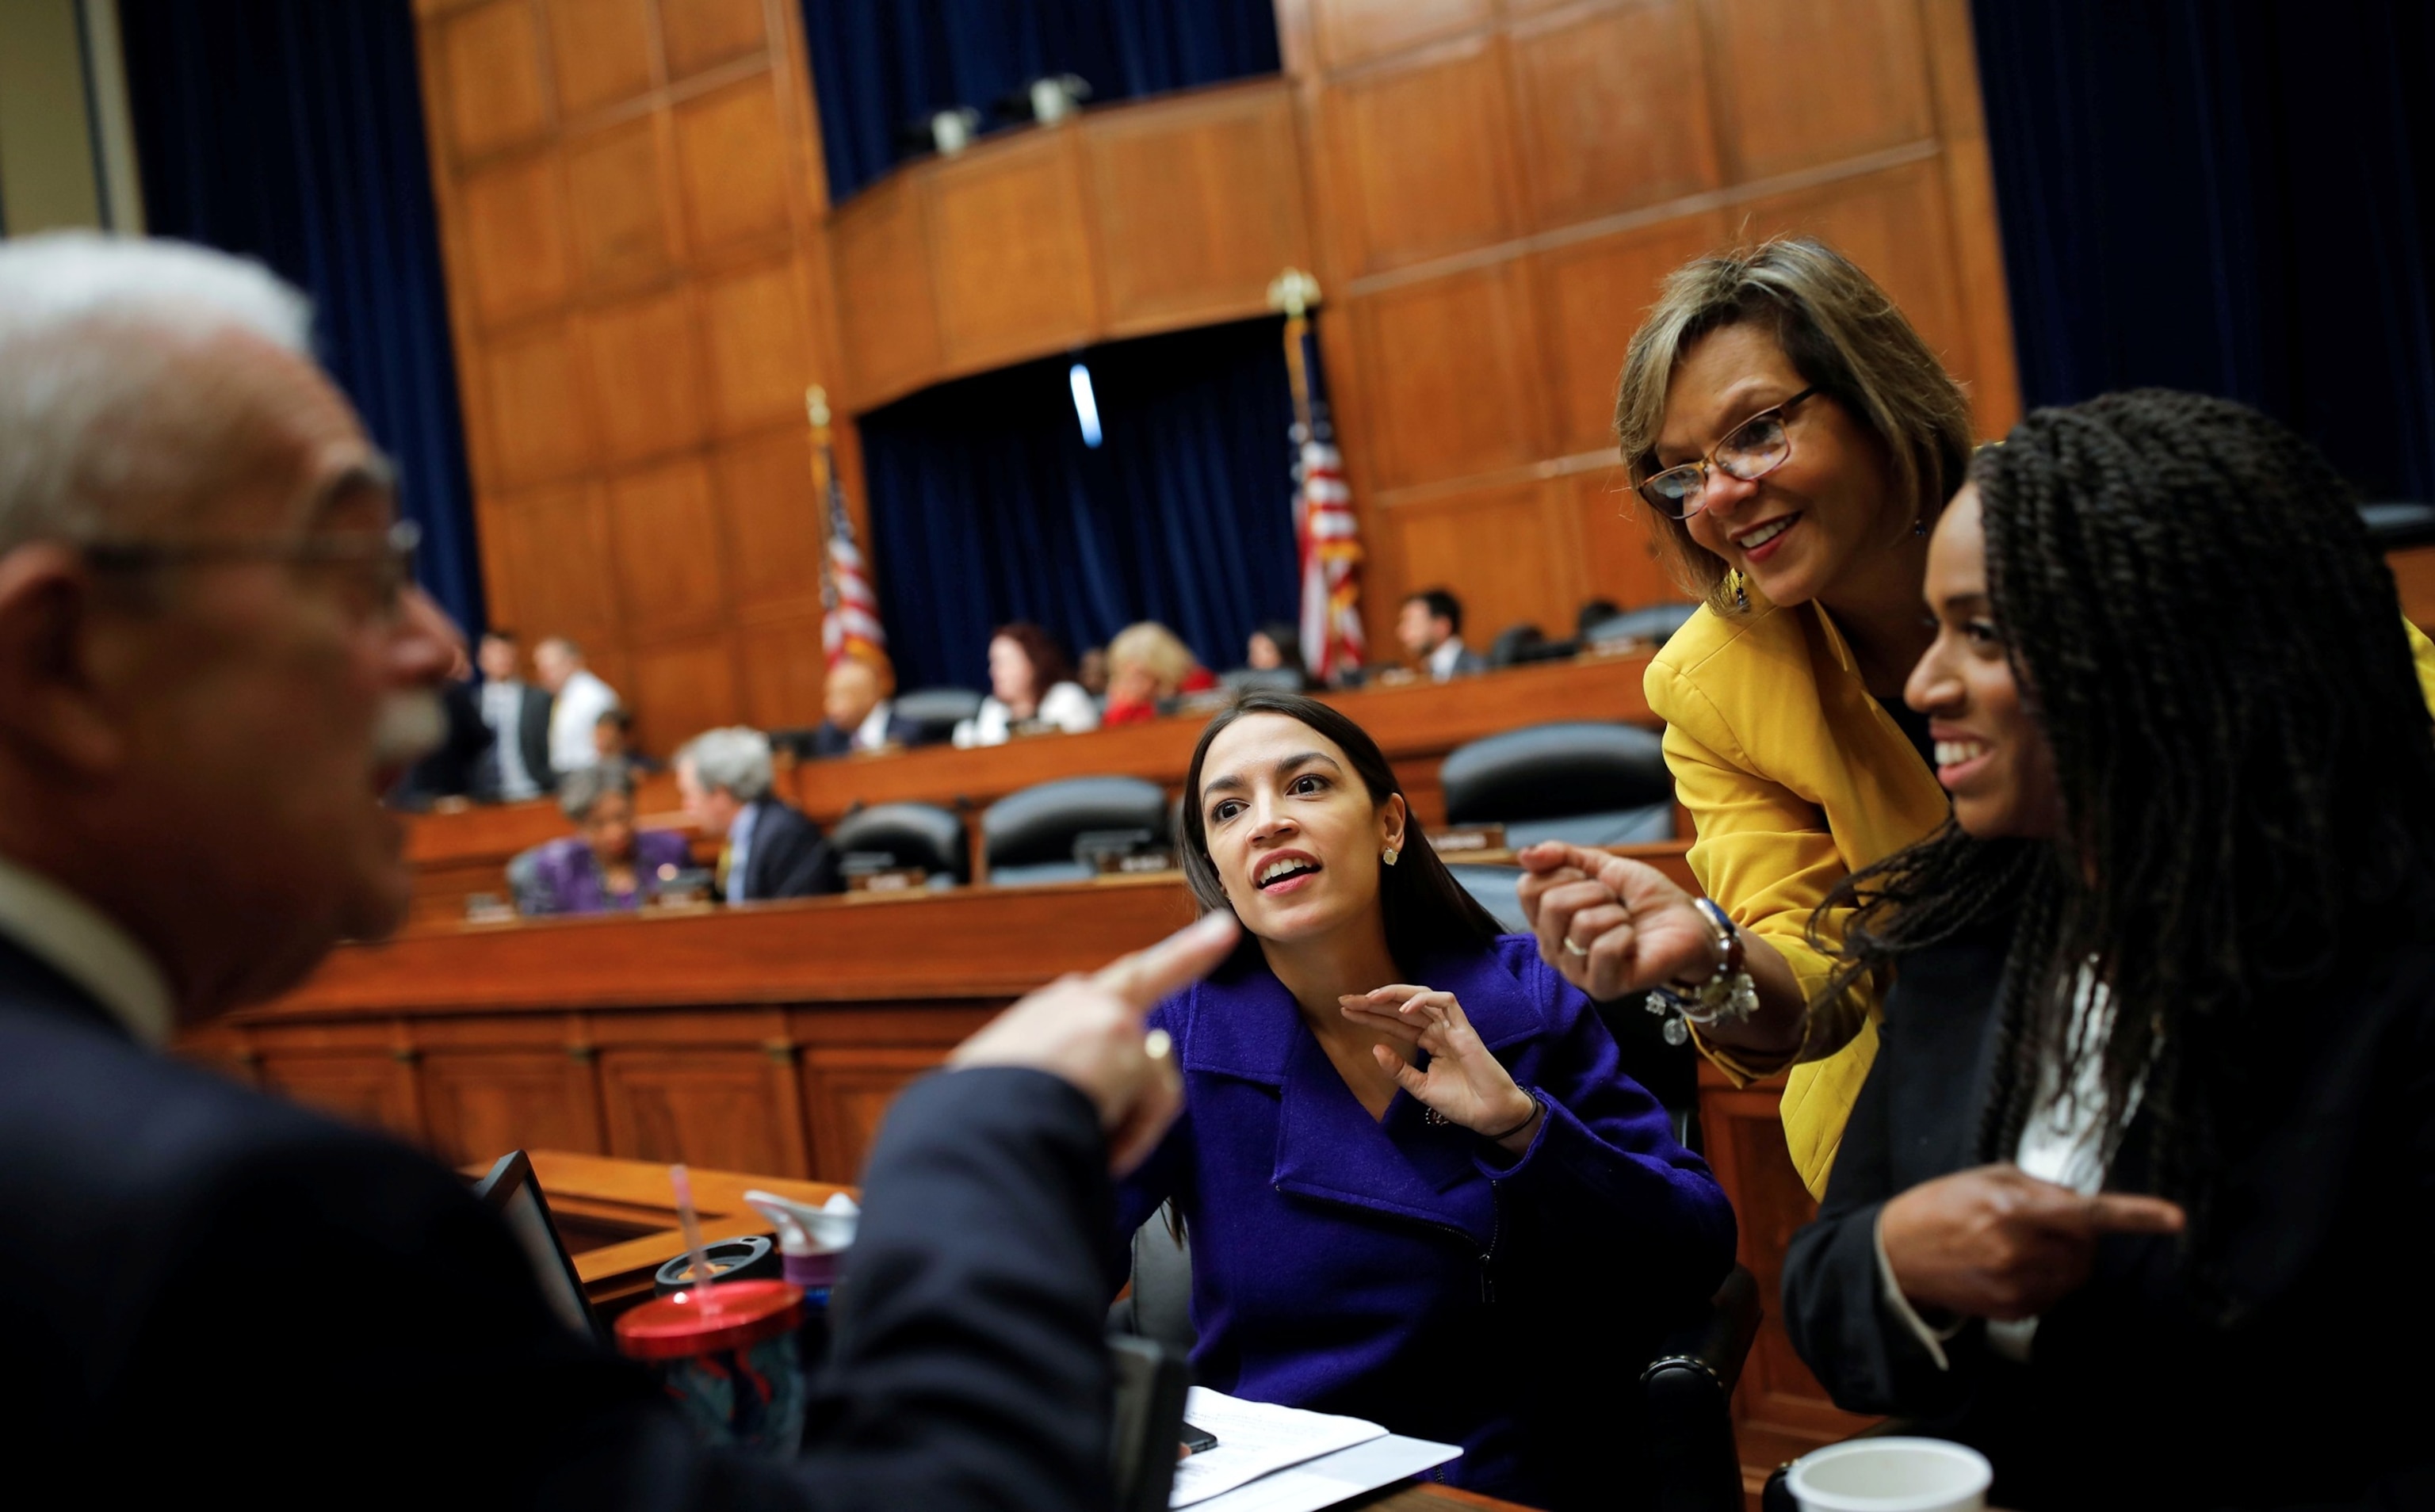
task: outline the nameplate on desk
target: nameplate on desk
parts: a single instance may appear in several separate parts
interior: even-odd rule
[[[1172,848],[1150,848],[1125,853],[1099,851],[1094,858],[1100,875],[1136,875],[1170,872],[1180,869],[1180,860]]]
[[[868,871],[848,871],[844,878],[848,893],[885,893],[921,890],[926,886],[928,873],[922,868],[895,868]]]
[[[1428,837],[1434,850],[1442,856],[1455,856],[1477,852],[1500,851],[1509,849],[1505,828],[1502,824],[1484,824],[1443,829],[1429,833]]]

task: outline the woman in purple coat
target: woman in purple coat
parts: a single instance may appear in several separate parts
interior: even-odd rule
[[[1183,822],[1186,875],[1205,907],[1232,909],[1245,928],[1245,946],[1205,983],[1166,1001],[1151,1019],[1174,1037],[1186,1111],[1156,1153],[1121,1189],[1118,1234],[1128,1234],[1171,1197],[1192,1241],[1196,1379],[1245,1398],[1370,1418],[1399,1434],[1461,1444],[1445,1480],[1539,1505],[1631,1505],[1639,1499],[1634,1379],[1660,1333],[1710,1297],[1733,1263],[1736,1231],[1730,1204],[1702,1161],[1673,1140],[1661,1105],[1619,1070],[1615,1044],[1585,998],[1540,961],[1529,936],[1506,936],[1436,859],[1377,746],[1341,713],[1304,696],[1254,693],[1211,721],[1189,765]]]
[[[579,832],[529,851],[529,878],[514,878],[521,909],[527,913],[574,914],[633,909],[657,893],[663,878],[691,865],[689,848],[682,833],[663,830],[637,830],[632,823],[632,780],[621,763],[606,763],[568,773],[557,789],[561,808]]]

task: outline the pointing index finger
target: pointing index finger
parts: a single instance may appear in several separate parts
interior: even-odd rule
[[[2160,1197],[2116,1193],[2099,1193],[2088,1199],[2087,1217],[2091,1229],[2098,1232],[2165,1234],[2180,1233],[2186,1224],[2185,1212],[2180,1206]]]
[[[1123,956],[1093,975],[1093,983],[1143,1014],[1165,997],[1208,974],[1232,952],[1239,936],[1239,926],[1231,912],[1211,912],[1191,925],[1141,951]]]

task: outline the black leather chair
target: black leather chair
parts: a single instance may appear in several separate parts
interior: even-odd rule
[[[1649,1504],[1659,1512],[1741,1512],[1746,1505],[1729,1401],[1759,1325],[1762,1310],[1755,1279],[1736,1264],[1702,1315],[1669,1335],[1638,1374],[1648,1422],[1654,1485]],[[1198,1335],[1190,1316],[1191,1265],[1188,1231],[1179,1238],[1163,1208],[1131,1237],[1131,1289],[1109,1312],[1111,1332],[1147,1338],[1178,1352],[1188,1353]]]
[[[1171,835],[1168,801],[1159,785],[1137,778],[1109,776],[1073,778],[1043,783],[1009,796],[983,812],[981,829],[990,883],[1003,885],[1083,880],[1096,874],[1096,867],[1081,857],[1076,842],[1083,836],[1138,831],[1150,843],[1166,843]]]
[[[2392,501],[2361,504],[2358,510],[2376,546],[2381,552],[2435,542],[2435,504]]]
[[[955,811],[939,805],[916,802],[895,802],[857,808],[841,818],[831,833],[829,841],[846,868],[855,868],[858,858],[884,859],[888,868],[919,868],[928,873],[935,886],[944,880],[959,884],[970,881],[969,843],[963,819]]]
[[[1299,694],[1307,690],[1310,681],[1302,670],[1292,667],[1258,669],[1245,667],[1230,671],[1221,676],[1221,684],[1231,693],[1237,696],[1254,692]]]
[[[1696,612],[1699,606],[1689,603],[1667,603],[1650,606],[1611,617],[1586,628],[1581,639],[1592,645],[1632,642],[1648,642],[1661,646]]]
[[[957,687],[932,687],[900,694],[891,703],[894,715],[919,727],[919,740],[924,744],[943,743],[951,738],[957,723],[977,716],[984,696],[976,691]]]
[[[1509,627],[1494,638],[1484,657],[1493,669],[1541,662],[1565,660],[1578,652],[1579,644],[1573,640],[1549,640],[1536,624],[1520,624]]]
[[[1501,823],[1514,848],[1554,838],[1582,845],[1643,843],[1674,837],[1673,786],[1657,732],[1628,725],[1598,722],[1559,722],[1520,729],[1469,743],[1449,753],[1440,769],[1449,825]]]

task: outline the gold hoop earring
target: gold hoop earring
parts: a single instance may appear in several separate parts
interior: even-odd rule
[[[1390,846],[1383,850],[1381,858],[1384,865],[1390,868],[1396,865],[1401,851],[1397,848]]]

